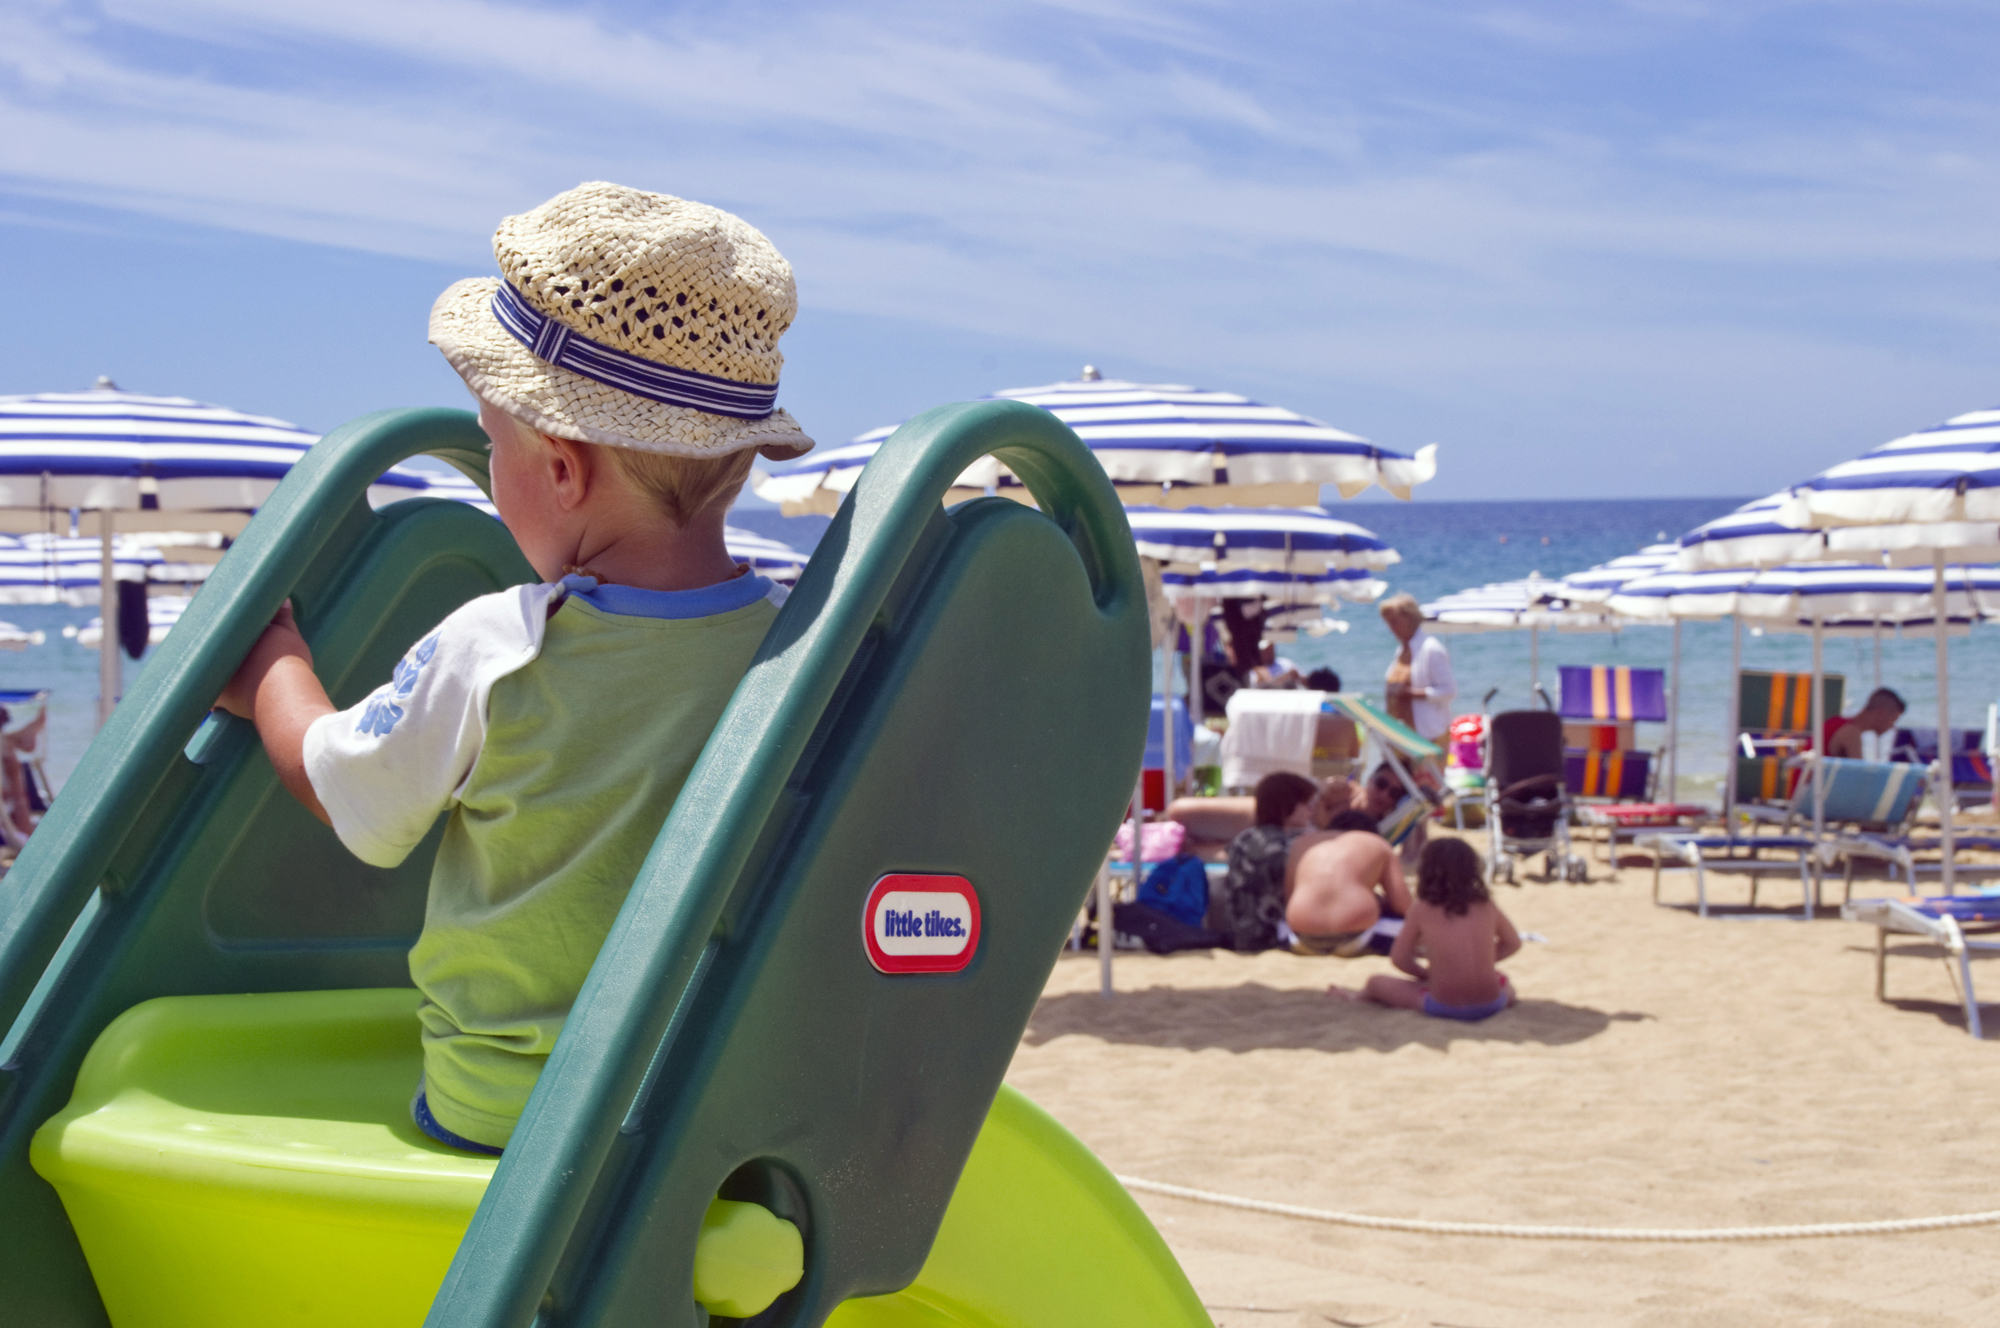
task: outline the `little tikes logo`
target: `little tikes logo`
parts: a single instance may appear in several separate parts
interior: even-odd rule
[[[864,913],[864,938],[869,959],[876,969],[890,975],[950,973],[965,969],[977,951],[980,934],[980,908],[976,893],[967,879],[953,875],[889,874],[881,878],[870,891]]]

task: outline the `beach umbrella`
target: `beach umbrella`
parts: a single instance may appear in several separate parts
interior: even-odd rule
[[[1826,535],[1798,522],[1791,494],[1784,490],[1746,503],[1728,514],[1695,527],[1681,536],[1672,566],[1685,571],[1771,567],[1795,564],[1820,558],[1826,551]]]
[[[91,391],[0,397],[0,509],[11,509],[12,520],[0,520],[0,529],[70,533],[51,528],[56,513],[83,512],[79,533],[102,536],[143,531],[210,531],[234,537],[317,436],[285,421],[175,397],[123,392],[105,378]],[[121,675],[115,651],[102,655],[98,720],[101,726],[116,699]],[[101,595],[108,601],[115,578],[115,550],[104,545],[100,574]],[[393,471],[380,486],[417,486]]]
[[[731,558],[740,563],[747,563],[753,571],[781,584],[789,585],[796,582],[810,558],[809,554],[779,540],[738,527],[725,525],[724,532],[725,545]]]
[[[1791,487],[1782,516],[1789,523],[1821,532],[1824,546],[1810,556],[1816,561],[1870,559],[1898,567],[1931,565],[1935,605],[1932,616],[1937,656],[1938,726],[1941,736],[1950,732],[1948,659],[1947,565],[1957,563],[1982,563],[2000,559],[2000,410],[1982,410],[1953,417],[1941,424],[1896,439]],[[1954,887],[1953,804],[1946,761],[1945,786],[1938,795],[1943,880],[1948,894]]]
[[[1623,585],[1637,578],[1663,570],[1674,563],[1680,549],[1679,544],[1668,542],[1650,545],[1634,554],[1624,555],[1594,567],[1560,578],[1561,596],[1572,604],[1585,604],[1602,602]]]
[[[191,597],[179,596],[150,597],[147,604],[148,632],[148,646],[159,645],[180,619],[191,601]],[[79,645],[88,649],[101,649],[103,636],[103,618],[99,616],[91,619],[81,627],[64,627],[63,634],[76,640]]]
[[[1616,616],[1596,605],[1575,605],[1566,595],[1562,581],[1532,573],[1528,578],[1491,584],[1453,593],[1420,606],[1428,628],[1440,634],[1526,629],[1530,635],[1531,667],[1530,698],[1539,690],[1539,633],[1544,630],[1571,632],[1615,631],[1621,624]]]
[[[1078,379],[993,393],[988,399],[1020,400],[1047,410],[1069,425],[1095,454],[1125,502],[1172,507],[1219,504],[1298,505],[1317,503],[1321,486],[1332,484],[1347,498],[1374,484],[1402,498],[1435,474],[1435,445],[1426,446],[1412,455],[1391,451],[1315,419],[1231,393],[1177,384],[1147,384],[1103,378],[1088,365]],[[865,432],[844,447],[821,450],[752,477],[756,493],[791,514],[834,511],[863,466],[898,425]],[[984,461],[961,476],[947,502],[994,490],[1026,497],[1015,476]]]
[[[1939,562],[1983,562],[2000,560],[2000,409],[1963,414],[1930,428],[1895,439],[1855,459],[1836,465],[1787,491],[1786,520],[1824,533],[1825,558],[1877,558],[1896,566],[1934,566]]]
[[[0,536],[0,604],[65,604],[77,606],[104,603],[102,573],[104,560],[101,540],[93,538],[29,536],[25,537]],[[144,582],[165,563],[160,550],[128,539],[114,539],[111,562],[114,581]]]
[[[1224,570],[1260,570],[1313,573],[1345,569],[1382,570],[1400,561],[1400,555],[1378,536],[1358,525],[1334,518],[1318,507],[1193,507],[1170,509],[1151,506],[1128,506],[1126,511],[1140,555],[1165,563],[1215,567]]]
[[[1207,621],[1210,601],[1235,598],[1270,599],[1287,611],[1305,603],[1326,604],[1341,600],[1366,601],[1379,597],[1386,587],[1368,574],[1396,564],[1401,558],[1384,540],[1359,525],[1334,518],[1320,507],[1191,507],[1174,509],[1133,505],[1126,509],[1139,554],[1162,565],[1162,589],[1197,629]],[[1205,700],[1197,644],[1190,686],[1192,719],[1199,723]],[[1170,645],[1167,675],[1174,668]]]

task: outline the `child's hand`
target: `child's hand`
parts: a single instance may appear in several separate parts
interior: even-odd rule
[[[217,700],[216,707],[243,718],[254,720],[258,689],[270,673],[284,661],[295,659],[302,663],[307,673],[311,673],[312,661],[310,650],[297,627],[289,599],[283,604]]]

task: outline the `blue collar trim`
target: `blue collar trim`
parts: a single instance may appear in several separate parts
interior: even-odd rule
[[[566,593],[603,612],[618,616],[679,620],[710,617],[744,608],[772,595],[773,583],[767,578],[750,572],[700,589],[678,592],[660,591],[613,584],[600,584],[591,576],[567,575],[559,583]]]
[[[778,384],[747,383],[675,368],[601,344],[538,311],[509,282],[502,280],[490,305],[496,321],[537,358],[607,386],[657,402],[745,420],[765,420],[775,412]]]

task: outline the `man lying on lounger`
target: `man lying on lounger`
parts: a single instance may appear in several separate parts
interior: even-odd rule
[[[1302,833],[1290,847],[1286,878],[1286,923],[1296,936],[1299,951],[1353,958],[1370,950],[1371,933],[1385,916],[1398,919],[1407,915],[1412,904],[1397,853],[1377,831],[1374,818],[1360,810],[1345,810],[1331,818],[1325,831]]]

